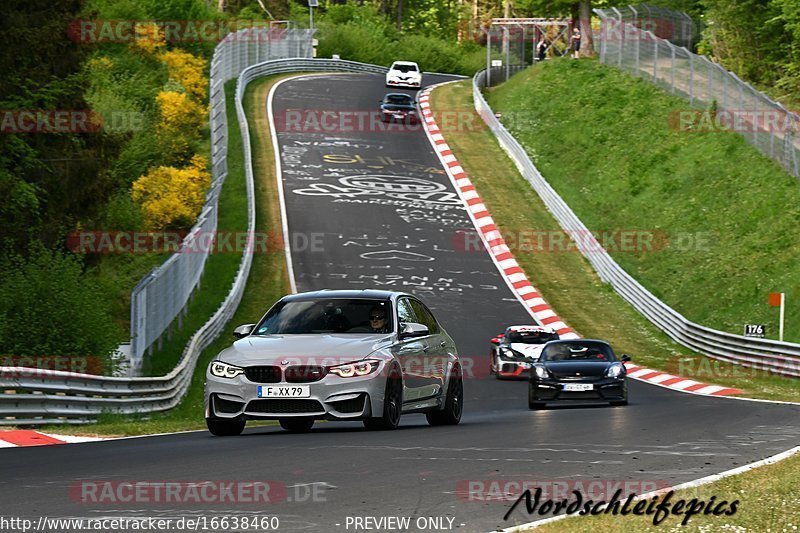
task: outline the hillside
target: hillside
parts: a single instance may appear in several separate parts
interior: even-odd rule
[[[769,337],[777,339],[778,311],[766,305],[769,291],[787,292],[785,340],[800,342],[800,313],[795,303],[799,297],[797,264],[800,259],[800,184],[773,162],[762,156],[735,133],[695,133],[676,130],[674,114],[688,110],[688,104],[642,81],[591,60],[571,61],[552,61],[525,71],[489,93],[488,99],[552,185],[592,231],[645,231],[651,238],[651,246],[627,246],[611,255],[647,288],[690,320],[719,329],[741,334],[744,323],[766,323]]]

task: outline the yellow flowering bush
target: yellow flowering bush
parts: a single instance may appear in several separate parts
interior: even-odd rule
[[[112,59],[106,56],[101,56],[92,58],[88,61],[88,65],[89,69],[94,70],[99,70],[106,71],[110,70],[114,67],[114,63]]]
[[[159,108],[159,120],[156,131],[160,141],[166,144],[174,160],[180,160],[188,155],[190,141],[198,136],[205,120],[205,108],[191,99],[184,93],[173,91],[161,91],[156,98]]]
[[[205,101],[207,93],[207,86],[208,82],[205,76],[206,60],[187,52],[177,49],[160,53],[160,60],[167,65],[170,77],[182,85],[191,96],[199,101]]]
[[[166,45],[166,41],[163,29],[153,23],[136,23],[134,27],[135,37],[131,45],[135,50],[149,54],[153,54]]]
[[[194,223],[202,208],[205,198],[205,192],[212,180],[207,168],[207,159],[199,155],[195,155],[187,167],[181,168],[162,166],[152,169],[133,183],[132,194],[133,200],[140,205],[147,229],[155,231],[170,229],[188,229]]]
[[[201,129],[203,125],[205,117],[205,110],[203,106],[193,101],[184,93],[173,91],[162,91],[155,97],[159,106],[160,128],[170,133],[175,132],[195,133]]]

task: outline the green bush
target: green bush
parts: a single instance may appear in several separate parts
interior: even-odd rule
[[[142,213],[137,203],[133,201],[130,192],[126,190],[121,190],[111,198],[105,209],[105,219],[101,227],[108,231],[134,231],[141,230],[144,226]]]
[[[111,297],[84,274],[80,261],[74,256],[48,250],[39,244],[35,244],[26,260],[16,255],[4,257],[0,265],[0,353],[19,357],[44,356],[83,356],[96,357],[104,362],[104,369],[109,367],[112,352],[125,337],[123,333],[113,322],[110,311]]]
[[[477,44],[469,42],[463,45],[436,37],[411,34],[401,34],[388,30],[385,25],[373,23],[372,19],[360,20],[350,20],[343,23],[331,24],[330,10],[320,27],[318,53],[318,57],[330,57],[337,53],[342,59],[387,66],[396,60],[416,61],[424,71],[471,75],[485,66],[485,50]],[[333,21],[343,17],[349,12],[342,8],[342,13],[334,12]],[[335,7],[346,8],[348,4]]]
[[[329,58],[336,53],[343,59],[389,66],[391,62],[393,43],[383,32],[380,28],[351,22],[346,24],[331,26],[326,25],[320,32],[318,51],[318,57],[325,57]]]

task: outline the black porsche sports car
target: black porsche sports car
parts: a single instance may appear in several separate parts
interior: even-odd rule
[[[548,342],[544,347],[539,358],[530,370],[528,400],[530,409],[541,409],[549,402],[569,400],[599,401],[608,402],[612,405],[625,405],[628,401],[627,373],[623,363],[631,360],[627,354],[617,358],[611,346],[606,341],[586,339],[571,339]]]
[[[419,119],[417,113],[416,102],[412,96],[404,93],[389,93],[384,96],[380,103],[380,117],[382,122],[407,122],[411,124],[416,124]]]

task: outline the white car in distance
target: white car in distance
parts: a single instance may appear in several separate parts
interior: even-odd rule
[[[386,87],[405,87],[417,89],[421,87],[422,74],[416,62],[396,61],[391,66],[386,75]]]

